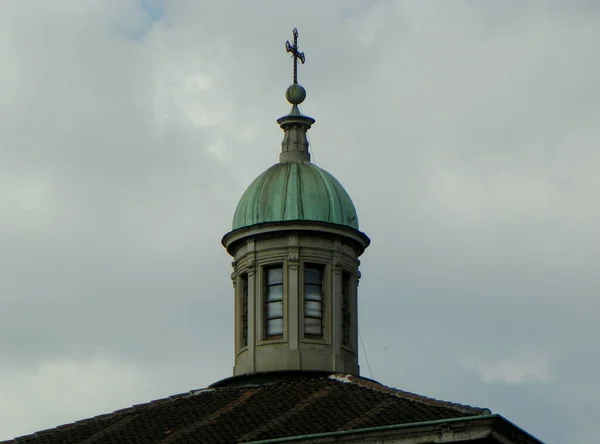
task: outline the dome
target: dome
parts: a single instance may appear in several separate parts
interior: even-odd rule
[[[347,226],[359,230],[356,210],[352,201],[347,192],[336,178],[326,171],[309,162],[283,162],[272,166],[255,179],[245,192],[237,205],[233,221],[233,230],[266,222],[295,221],[299,220],[323,222]]]

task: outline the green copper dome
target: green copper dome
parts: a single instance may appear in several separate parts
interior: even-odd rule
[[[245,192],[237,206],[233,221],[233,230],[266,222],[294,221],[299,220],[325,222],[335,224],[344,225],[358,230],[358,222],[356,210],[350,197],[338,180],[326,171],[309,162],[301,162],[294,161],[275,164],[255,179]]]

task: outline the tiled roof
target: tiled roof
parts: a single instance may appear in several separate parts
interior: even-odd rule
[[[346,375],[336,374],[325,377],[314,377],[253,386],[208,388],[166,398],[120,410],[113,413],[80,421],[1,443],[64,444],[186,443],[224,444],[329,432],[491,414],[489,410],[440,401],[387,387],[367,379]]]

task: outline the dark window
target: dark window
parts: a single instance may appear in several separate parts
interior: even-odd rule
[[[345,271],[342,275],[342,341],[343,345],[348,345],[350,341],[350,336],[351,316],[349,299],[350,285],[350,274]]]
[[[242,337],[241,346],[245,348],[248,344],[248,278],[247,274],[241,275],[241,297],[242,301],[241,314]]]
[[[306,265],[304,268],[304,330],[305,336],[320,337],[323,335],[322,321],[323,315],[323,267],[316,265]]]
[[[267,338],[279,337],[283,335],[283,267],[274,267],[266,269],[265,298],[265,334]]]

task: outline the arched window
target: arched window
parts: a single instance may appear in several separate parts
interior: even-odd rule
[[[268,338],[281,337],[283,334],[283,269],[281,266],[266,268],[265,297],[265,336]]]
[[[308,337],[322,337],[323,333],[322,319],[323,317],[323,266],[311,264],[306,264],[304,268],[304,334]]]

